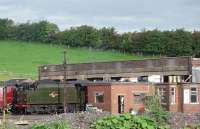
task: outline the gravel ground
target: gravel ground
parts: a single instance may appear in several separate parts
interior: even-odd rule
[[[8,122],[9,127],[15,127],[15,129],[28,129],[36,123],[46,122],[49,123],[60,120],[67,121],[67,122],[70,126],[73,129],[89,129],[90,126],[96,119],[111,115],[107,112],[82,112],[80,113],[70,113],[55,115],[19,115],[12,115],[8,116]],[[21,120],[24,121],[28,121],[29,124],[27,125],[17,125],[14,123]],[[2,116],[0,116],[0,119],[2,119]]]
[[[81,112],[83,113],[69,114],[63,114],[59,116],[63,118],[63,119],[68,121],[68,122],[71,126],[71,128],[76,129],[88,129],[93,122],[97,120],[96,119],[108,116],[111,114],[107,112],[100,113],[98,112],[91,113],[85,112]]]
[[[72,129],[89,129],[91,124],[99,118],[105,117],[111,115],[110,113],[106,112],[83,112],[79,113],[70,113],[55,115],[23,115],[25,116],[19,115],[9,115],[8,118],[9,127],[13,127],[11,128],[8,129],[13,129],[15,127],[14,129],[24,129],[28,129],[36,123],[43,122],[49,123],[54,122],[60,120],[65,121],[70,125]],[[200,114],[193,114],[175,113],[170,113],[170,120],[171,128],[176,129],[178,129],[182,128],[186,125],[196,123],[200,123]],[[29,124],[27,125],[17,125],[14,123],[21,120],[24,121],[28,121]],[[2,119],[2,115],[0,115],[0,120],[3,120]],[[1,129],[1,125],[0,128]]]

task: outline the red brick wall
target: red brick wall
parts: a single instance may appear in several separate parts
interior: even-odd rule
[[[170,94],[169,100],[170,98],[169,105],[169,111],[172,112],[178,112],[179,111],[180,101],[178,100],[181,100],[180,95],[179,89],[178,85],[170,85],[172,86],[168,85],[170,86],[169,93],[170,91],[169,96]],[[175,102],[173,105],[171,102],[171,96],[172,98],[171,93],[171,88],[174,87],[175,89]]]
[[[128,84],[124,83],[118,83],[116,84],[114,83],[109,86],[109,84],[99,85],[96,84],[88,86],[88,103],[98,107],[99,108],[105,110],[103,111],[108,111],[112,113],[117,114],[118,112],[118,95],[123,95],[125,98],[125,104],[124,108],[125,112],[129,112],[131,108],[132,109],[144,110],[144,106],[141,102],[141,104],[135,104],[134,101],[134,93],[145,93],[149,95],[150,94],[154,93],[153,87],[152,87],[147,84],[136,84],[132,83]],[[104,92],[104,103],[99,104],[95,103],[95,93],[97,92]]]
[[[182,90],[186,89],[190,89],[192,84],[185,84],[183,85],[176,85],[176,102],[175,104],[171,104],[170,102],[169,111],[172,112],[177,112],[192,113],[196,113],[200,112],[200,86],[199,84],[195,86],[199,87],[198,88],[198,103],[192,104],[193,103],[185,104],[184,103],[184,91]]]
[[[183,104],[183,112],[188,113],[199,113],[200,111],[200,86],[198,83],[197,87],[198,85],[198,102],[194,104],[190,103],[192,104]],[[186,88],[184,89],[189,89],[192,87],[189,85],[184,87]]]
[[[119,95],[123,95],[125,100],[124,101],[124,111],[129,113],[130,109],[136,109],[141,110],[145,107],[144,106],[141,102],[141,104],[136,104],[134,101],[134,93],[145,93],[149,95],[153,95],[155,92],[154,86],[149,86],[148,84],[136,83],[106,83],[108,84],[98,85],[96,84],[88,86],[88,103],[98,107],[99,108],[105,110],[103,111],[108,111],[112,113],[117,114],[118,112],[118,97]],[[183,101],[184,101],[183,96],[183,89],[191,88],[191,84],[183,84],[179,85],[176,84],[172,85],[168,85],[169,87],[174,86],[172,87],[176,87],[176,103],[172,105],[170,101],[168,101],[168,105],[169,105],[167,109],[172,112],[176,112],[195,113],[200,112],[200,84],[195,84],[198,88],[198,103],[196,104],[184,104]],[[100,103],[100,104],[95,103],[95,93],[98,92],[104,92],[104,103]],[[168,95],[172,95],[169,92]],[[170,98],[171,97],[167,98],[170,99]]]
[[[88,103],[93,105],[104,111],[109,111],[110,113],[111,109],[111,90],[110,92],[111,87],[107,85],[94,85],[96,86],[91,85],[87,87],[88,91]],[[95,103],[95,96],[96,92],[104,92],[104,103]]]
[[[135,109],[142,110],[144,109],[144,105],[141,103],[142,104],[138,104],[134,103],[134,93],[143,93],[150,94],[148,93],[153,92],[151,87],[150,87],[146,84],[113,84],[111,87],[111,112],[114,113],[118,113],[118,97],[119,95],[123,95],[125,100],[124,101],[124,110],[125,112],[129,112],[131,109]]]
[[[183,106],[184,110],[183,112],[186,113],[199,113],[200,111],[200,104],[184,104],[184,108]]]

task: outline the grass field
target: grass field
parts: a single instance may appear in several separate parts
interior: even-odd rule
[[[37,67],[41,65],[52,64],[61,64],[63,61],[63,53],[64,49],[65,48],[56,46],[37,43],[22,42],[12,41],[0,41],[0,80],[6,80],[14,78],[28,78],[37,79],[38,71]],[[151,57],[138,56],[140,55],[126,54],[109,51],[104,51],[82,48],[68,48],[67,51],[67,58],[70,64],[71,63],[78,63],[95,62],[106,61],[127,60],[150,58]]]

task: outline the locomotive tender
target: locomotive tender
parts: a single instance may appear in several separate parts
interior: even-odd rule
[[[81,111],[85,110],[85,104],[87,103],[86,94],[87,91],[85,86],[81,84],[82,83],[77,81],[73,82],[68,82],[65,84],[61,82],[50,80],[31,81],[27,80],[18,80],[18,82],[12,82],[14,83],[8,85],[6,84],[2,87],[0,87],[0,109],[3,109],[6,105],[10,105],[11,111],[13,113],[17,113],[15,114],[22,113],[55,113],[55,112],[59,113],[64,112],[64,103],[63,105],[64,99],[65,99],[67,107],[67,112],[74,112]],[[66,93],[64,96],[64,86],[66,89]]]

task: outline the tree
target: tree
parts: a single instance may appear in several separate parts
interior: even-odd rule
[[[68,30],[62,31],[64,32],[59,33],[59,35],[62,40],[62,44],[74,47],[90,47],[97,48],[99,41],[99,39],[98,30],[90,26],[84,25],[83,26],[75,27],[73,27]]]
[[[13,38],[18,40],[27,41],[34,41],[34,36],[33,38],[34,33],[31,33],[34,31],[31,31],[30,27],[31,29],[31,24],[27,22],[27,23],[20,24],[15,27],[12,32],[13,32],[13,36],[15,36]]]
[[[150,114],[147,114],[147,116],[148,116],[158,123],[160,125],[164,125],[169,123],[169,115],[163,108],[161,102],[160,97],[157,93],[155,96],[148,96],[146,97],[144,102],[145,106],[145,112]]]
[[[53,42],[54,40],[54,38],[55,34],[59,32],[59,30],[57,26],[57,25],[54,24],[47,21],[42,21],[40,22],[32,25],[35,26],[35,30],[33,32],[35,35],[36,40],[41,42],[48,43]]]
[[[99,47],[103,49],[118,49],[120,44],[119,43],[120,35],[116,33],[118,32],[115,31],[115,28],[111,27],[112,28],[105,28],[105,27],[99,30],[100,41],[100,45]]]
[[[11,29],[14,23],[12,20],[6,19],[0,19],[0,40],[3,40],[8,39],[9,33],[9,32]]]
[[[0,19],[0,40],[12,40],[33,41],[45,43],[49,43],[60,44],[68,46],[77,47],[89,47],[107,50],[112,50],[131,53],[148,54],[152,54],[159,55],[161,54],[167,56],[189,56],[191,55],[196,57],[200,57],[200,32],[196,31],[192,33],[183,29],[178,29],[174,31],[160,31],[156,29],[154,30],[144,30],[141,32],[136,32],[130,33],[132,32],[118,34],[114,27],[107,27],[109,28],[104,27],[100,29],[97,29],[91,26],[84,25],[77,27],[72,27],[63,31],[59,31],[59,29],[56,24],[51,23],[47,21],[42,21],[33,23],[29,22],[20,24],[15,24],[12,20],[8,19]]]
[[[153,30],[151,31],[144,31],[142,34],[141,39],[143,46],[143,52],[147,54],[164,54],[165,46],[164,42],[164,38],[163,33],[158,30]]]
[[[79,41],[80,47],[91,47],[95,48],[96,47],[98,42],[99,42],[98,32],[97,29],[94,28],[90,26],[84,25],[76,28],[77,37]]]
[[[193,41],[192,48],[193,52],[192,55],[196,57],[200,57],[200,32],[196,31],[195,32],[194,31],[192,35]]]
[[[127,53],[128,52],[129,53],[133,52],[133,46],[132,33],[128,32],[130,33],[123,33],[121,37],[121,41],[119,45],[120,50]]]
[[[166,32],[168,37],[167,39],[168,39],[166,47],[166,55],[171,56],[185,56],[192,55],[192,42],[193,42],[192,38],[192,34],[189,32],[185,31],[182,29],[177,29],[176,31]]]
[[[143,45],[141,39],[142,34],[139,32],[135,32],[133,33],[132,34],[132,44],[133,48],[132,52],[135,53],[136,53],[136,52],[141,54],[142,52],[143,54]]]

